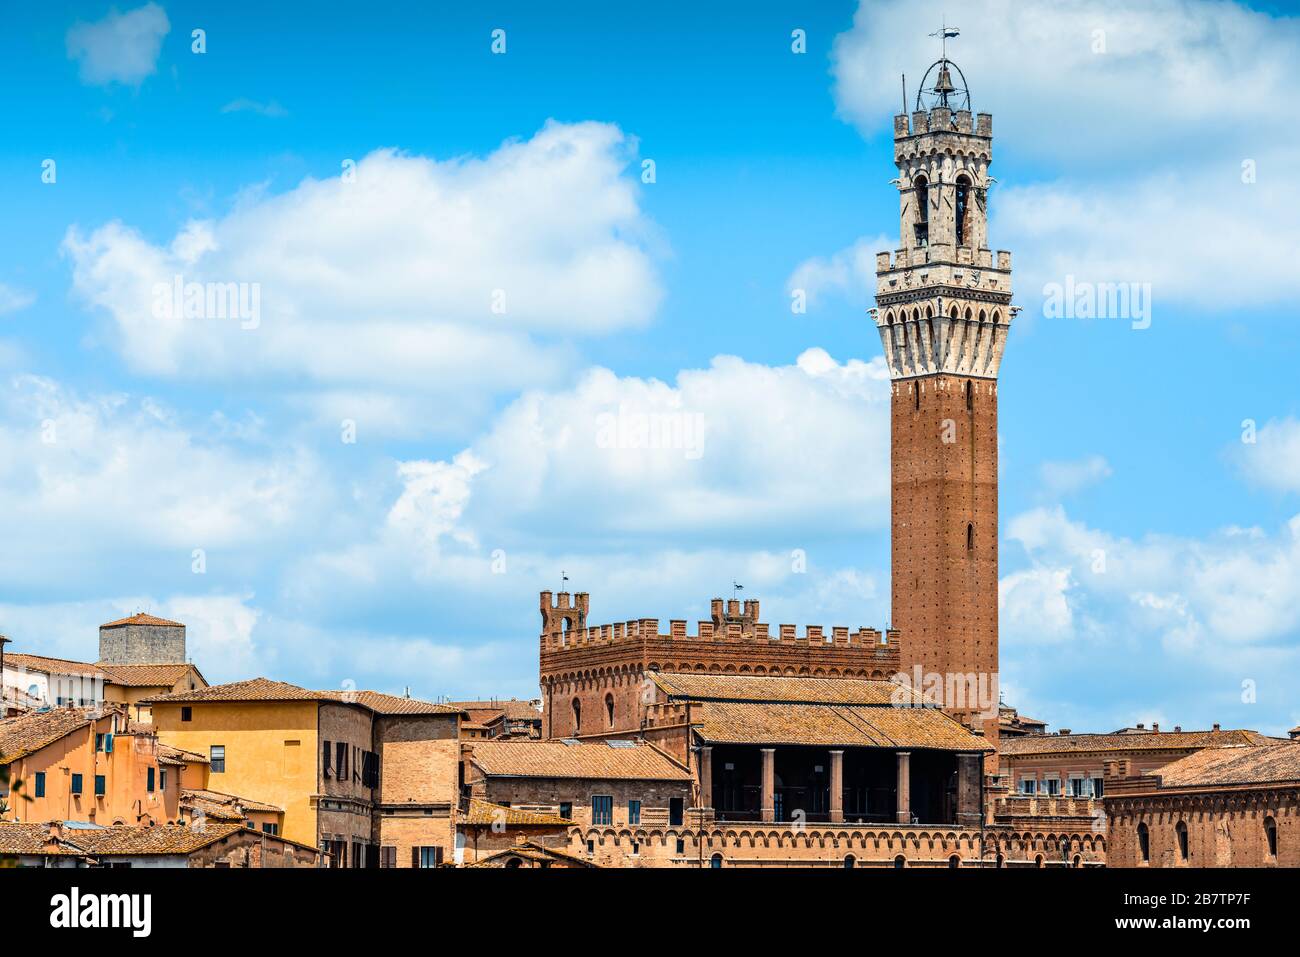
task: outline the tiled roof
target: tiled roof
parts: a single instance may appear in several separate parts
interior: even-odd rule
[[[5,764],[38,750],[91,723],[95,716],[104,713],[90,708],[59,708],[32,712],[0,721],[0,764]]]
[[[1161,778],[1161,787],[1199,787],[1227,785],[1259,784],[1300,781],[1300,744],[1286,743],[1271,747],[1231,747],[1207,748],[1166,765],[1155,772]]]
[[[314,691],[284,682],[259,677],[252,679],[192,690],[153,696],[139,703],[150,705],[180,703],[280,701],[330,702],[355,704],[382,715],[409,715],[457,713],[461,710],[453,706],[394,696],[372,691]]]
[[[659,672],[651,674],[652,680],[672,698],[699,701],[730,701],[876,705],[919,703],[921,698],[905,687],[890,681],[854,678],[745,675]]]
[[[20,668],[27,671],[60,675],[85,675],[97,677],[103,674],[97,665],[90,663],[24,653],[6,652],[4,659],[6,667]]]
[[[483,715],[502,713],[510,720],[541,721],[542,712],[530,702],[516,699],[507,700],[488,700],[448,702],[451,706],[470,712],[474,720],[481,720],[480,711]]]
[[[306,701],[337,700],[320,692],[312,691],[291,684],[259,677],[253,679],[216,685],[205,688],[154,696],[141,702],[146,704],[171,703],[279,701]]]
[[[156,826],[137,826],[125,825],[97,828],[64,828],[62,842],[55,848],[47,850],[50,825],[39,823],[0,823],[0,855],[37,854],[116,856],[188,854],[242,830],[244,826],[238,823],[207,823],[201,826],[164,825]]]
[[[194,665],[187,663],[161,664],[138,664],[128,665],[99,663],[97,667],[103,672],[111,683],[127,687],[172,687],[192,670],[202,679],[202,675]]]
[[[196,764],[210,764],[209,758],[200,754],[171,746],[159,742],[156,747],[156,757],[159,764],[177,765]]]
[[[284,813],[283,808],[235,795],[203,789],[184,789],[181,793],[181,803],[210,817],[223,817],[234,820],[243,820],[247,812]]]
[[[511,826],[545,826],[564,827],[572,825],[573,821],[557,815],[523,810],[476,799],[471,799],[468,813],[459,820],[466,825],[489,826],[500,824]]]
[[[1000,753],[1008,755],[1169,750],[1192,749],[1238,745],[1251,746],[1264,746],[1282,743],[1285,739],[1272,738],[1250,730],[1228,730],[1224,731],[1185,731],[1138,733],[1083,734],[1060,735],[1056,734],[1030,735],[1002,740],[999,746]]]
[[[100,628],[109,628],[132,625],[143,625],[177,627],[184,627],[183,623],[165,619],[145,613],[137,613],[137,614],[100,625]]]
[[[778,744],[834,747],[921,748],[970,752],[993,751],[989,743],[940,710],[925,707],[862,706],[761,703],[712,702],[704,706],[695,729],[703,741],[719,744]]]
[[[421,700],[390,695],[372,691],[359,691],[355,692],[319,692],[330,699],[360,704],[379,714],[386,715],[423,715],[460,713],[464,710],[455,705],[434,703]]]
[[[561,742],[517,740],[473,742],[472,762],[488,776],[558,778],[690,781],[691,776],[684,767],[653,747],[643,744],[627,747],[611,747],[603,742],[568,745]]]

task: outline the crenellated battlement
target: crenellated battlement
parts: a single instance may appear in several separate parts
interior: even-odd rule
[[[664,642],[727,642],[808,647],[881,649],[897,644],[899,632],[863,627],[852,630],[846,626],[832,626],[829,631],[822,625],[778,624],[775,629],[768,623],[757,621],[760,606],[758,600],[734,601],[712,600],[712,619],[697,621],[694,631],[688,631],[688,621],[683,619],[669,619],[667,631],[660,630],[660,618],[645,618],[591,626],[585,626],[589,595],[580,592],[571,605],[568,593],[561,593],[553,599],[551,592],[541,592],[543,630],[541,635],[542,653],[643,642],[653,640]]]

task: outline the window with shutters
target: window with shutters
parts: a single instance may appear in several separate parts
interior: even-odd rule
[[[396,846],[381,846],[380,853],[380,868],[396,868],[397,850]]]
[[[71,775],[70,792],[75,795],[83,794],[83,775],[81,774],[75,773]]]
[[[442,847],[412,846],[412,868],[434,868],[440,866],[442,862]]]
[[[35,772],[34,797],[45,797],[45,772]]]
[[[153,792],[155,789],[155,780],[156,772],[154,767],[148,767],[146,773],[146,792]]]
[[[344,742],[338,742],[336,746],[336,777],[341,781],[347,780],[348,753],[348,745]]]
[[[104,775],[94,775],[94,792],[96,796],[104,796],[106,792],[106,779]]]
[[[329,779],[331,775],[332,746],[330,741],[324,740],[322,750],[322,774],[325,779]]]

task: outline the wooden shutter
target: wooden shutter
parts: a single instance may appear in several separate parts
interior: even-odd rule
[[[412,862],[411,866],[414,868],[420,868],[420,847],[414,845],[411,850],[412,852]]]

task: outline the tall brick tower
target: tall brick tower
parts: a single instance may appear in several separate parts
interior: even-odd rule
[[[973,118],[963,76],[945,56],[927,71],[913,114],[896,115],[894,140],[900,202],[900,249],[877,254],[877,307],[872,310],[892,379],[892,625],[901,632],[903,673],[914,682],[943,680],[943,706],[965,720],[988,728],[988,695],[996,728],[998,652],[998,496],[997,375],[1012,316],[1010,253],[987,248],[987,213],[992,117],[982,112]]]

